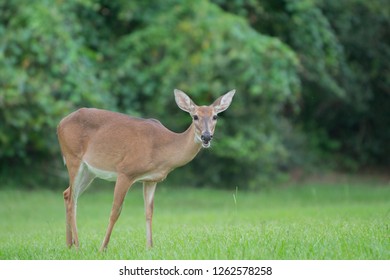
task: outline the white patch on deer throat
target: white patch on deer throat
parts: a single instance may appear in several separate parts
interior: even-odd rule
[[[116,181],[117,177],[117,173],[112,171],[109,171],[101,169],[94,167],[85,161],[84,162],[88,168],[88,170],[99,178],[109,181]]]
[[[199,135],[195,133],[194,142],[197,143],[203,143],[203,141],[202,141],[200,136]]]

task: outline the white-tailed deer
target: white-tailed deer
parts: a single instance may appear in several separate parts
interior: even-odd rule
[[[68,246],[79,246],[76,219],[76,211],[78,198],[96,177],[111,181],[116,181],[112,208],[106,234],[100,249],[106,249],[114,226],[121,212],[123,201],[129,189],[134,183],[139,181],[143,182],[144,199],[146,222],[146,239],[148,248],[152,246],[152,220],[155,188],[157,183],[165,179],[169,172],[178,167],[184,165],[193,159],[202,147],[209,148],[217,121],[217,114],[227,109],[231,103],[235,90],[231,91],[220,97],[211,106],[198,106],[183,92],[179,90],[174,90],[175,99],[178,106],[192,116],[192,124],[184,133],[175,133],[166,128],[158,120],[134,118],[123,114],[103,110],[82,108],[70,114],[59,123],[57,131],[63,157],[67,167],[69,175],[70,185],[64,192],[64,197],[66,212],[66,241]]]

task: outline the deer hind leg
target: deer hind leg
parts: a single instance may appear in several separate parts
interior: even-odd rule
[[[101,246],[100,251],[102,251],[106,250],[108,245],[113,228],[120,215],[125,197],[129,189],[134,181],[129,179],[127,176],[123,175],[118,175],[118,177],[115,185],[113,203],[111,212],[108,226],[105,237]]]
[[[71,194],[71,186],[70,186],[64,191],[63,195],[65,204],[66,214],[66,243],[68,247],[71,247],[73,244],[72,229],[71,224],[73,212],[73,208],[71,206],[73,202],[72,203]]]
[[[77,228],[76,218],[77,212],[77,202],[78,198],[88,187],[95,177],[95,175],[88,171],[87,167],[83,162],[78,166],[77,172],[72,171],[75,169],[74,165],[69,165],[68,169],[70,178],[70,185],[64,192],[64,197],[66,212],[66,241],[69,248],[73,245],[79,247],[78,235]]]
[[[152,233],[152,220],[153,216],[154,200],[154,195],[156,187],[157,182],[144,182],[143,184],[144,200],[145,211],[146,225],[146,239],[147,247],[150,248],[153,246]]]

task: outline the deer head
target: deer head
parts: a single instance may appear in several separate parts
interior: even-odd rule
[[[191,115],[193,123],[195,127],[195,141],[200,142],[205,149],[210,147],[217,121],[218,115],[221,112],[225,111],[229,106],[235,93],[235,90],[232,90],[220,97],[209,106],[197,106],[182,90],[175,89],[174,92],[175,96],[175,100],[179,108],[187,112]]]

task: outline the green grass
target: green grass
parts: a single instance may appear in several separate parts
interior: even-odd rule
[[[143,210],[142,187],[135,185],[128,194],[122,214],[114,229],[107,253],[102,253],[98,251],[106,230],[112,199],[112,188],[87,191],[79,200],[78,215],[79,236],[81,245],[79,250],[67,249],[65,242],[65,215],[61,191],[36,191],[0,190],[0,259],[390,259],[390,189],[388,185],[374,186],[367,184],[354,185],[344,184],[305,184],[301,186],[293,186],[282,188],[270,188],[259,192],[229,191],[221,191],[208,189],[171,189],[165,185],[157,188],[155,202],[155,212],[153,225],[154,241],[154,248],[150,250],[145,249],[145,224]]]

